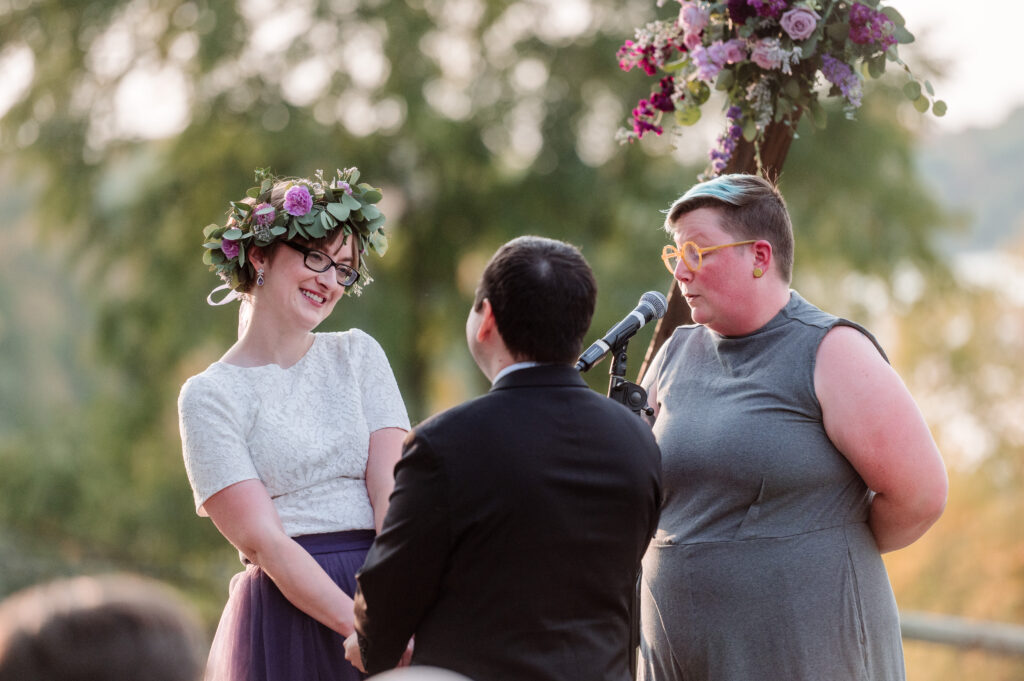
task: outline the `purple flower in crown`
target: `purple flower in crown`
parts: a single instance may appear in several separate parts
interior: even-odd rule
[[[300,217],[306,215],[312,208],[313,201],[308,189],[302,185],[296,185],[287,190],[284,201],[284,208],[286,212],[293,216]]]
[[[223,239],[221,243],[221,249],[227,259],[233,259],[237,257],[240,249],[237,241],[227,239]]]
[[[351,196],[353,193],[351,186],[347,181],[337,180],[335,188],[344,190],[343,191],[347,194]]]

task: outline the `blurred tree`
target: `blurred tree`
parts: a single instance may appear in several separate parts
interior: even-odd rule
[[[655,9],[647,0],[364,0],[300,0],[284,6],[264,0],[0,1],[0,61],[18,56],[32,63],[29,85],[0,122],[4,185],[0,204],[17,208],[17,229],[43,237],[22,247],[36,265],[0,275],[19,292],[0,296],[0,318],[10,331],[30,310],[12,307],[23,286],[50,272],[60,280],[44,301],[73,316],[74,328],[36,330],[66,347],[56,367],[76,377],[65,401],[19,389],[33,381],[32,354],[51,350],[10,332],[0,335],[5,365],[1,399],[27,418],[0,422],[0,522],[25,536],[56,544],[67,561],[94,556],[215,593],[234,559],[211,525],[193,517],[177,439],[175,400],[180,383],[218,357],[236,334],[232,311],[207,307],[204,296],[218,282],[200,262],[203,225],[223,219],[228,200],[242,197],[257,165],[295,176],[357,164],[368,181],[383,187],[393,246],[386,259],[370,263],[377,280],[360,299],[345,299],[326,329],[361,326],[378,338],[390,356],[414,421],[485,388],[464,348],[462,328],[478,274],[496,246],[524,232],[562,238],[580,245],[597,272],[601,293],[592,337],[619,319],[646,289],[666,290],[670,282],[657,257],[664,242],[659,211],[689,186],[704,160],[682,167],[667,138],[618,149],[612,140],[638,84],[616,68],[615,53],[626,26],[641,25]],[[798,227],[798,273],[856,265],[886,278],[898,262],[932,262],[925,233],[946,219],[917,181],[910,159],[914,133],[869,98],[856,126],[832,112],[828,129],[795,141],[782,181]],[[647,328],[633,343],[635,372],[650,332]],[[600,367],[587,376],[598,391],[606,386]]]

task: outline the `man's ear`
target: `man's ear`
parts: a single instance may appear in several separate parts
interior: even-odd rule
[[[476,340],[481,343],[485,342],[497,332],[497,326],[492,307],[489,299],[485,298],[481,301],[480,312],[480,323],[477,329],[476,336]]]

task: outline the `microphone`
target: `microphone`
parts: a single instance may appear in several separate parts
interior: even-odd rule
[[[602,359],[609,351],[630,338],[649,321],[663,317],[667,309],[667,298],[662,294],[655,291],[649,291],[644,293],[635,309],[621,321],[613,327],[599,340],[593,343],[580,357],[576,365],[577,371],[585,372]]]

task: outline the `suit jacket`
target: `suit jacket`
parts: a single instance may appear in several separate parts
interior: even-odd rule
[[[574,368],[560,364],[520,369],[501,378],[488,394],[428,419],[409,434],[395,472],[395,487],[383,527],[357,577],[356,624],[367,670],[372,674],[393,667],[415,633],[413,663],[449,668],[478,681],[629,681],[630,610],[640,561],[657,524],[660,501],[660,453],[649,427],[626,407],[590,390]]]

